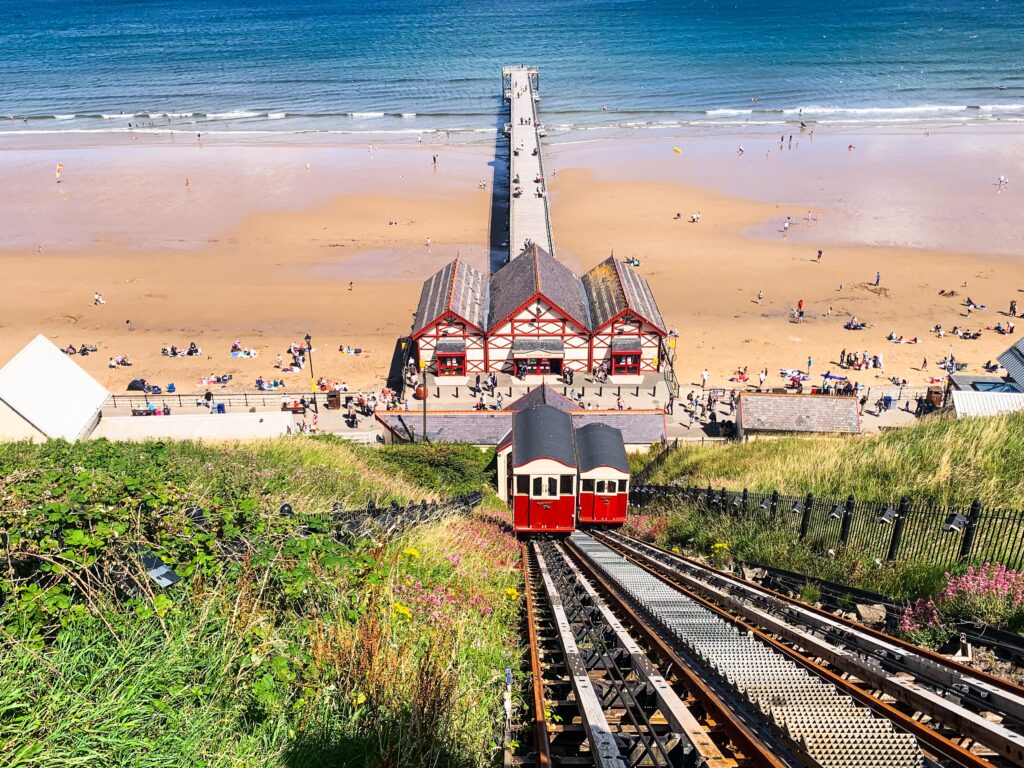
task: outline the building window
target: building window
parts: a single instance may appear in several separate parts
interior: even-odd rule
[[[437,368],[439,376],[458,376],[465,375],[465,354],[440,354],[437,359]]]
[[[639,353],[635,352],[612,352],[612,374],[631,375],[639,374],[641,357]]]

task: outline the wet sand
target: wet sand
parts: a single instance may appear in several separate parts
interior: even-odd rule
[[[137,376],[190,393],[203,375],[232,373],[232,391],[252,391],[255,376],[274,377],[273,356],[309,331],[315,339],[314,373],[358,387],[374,386],[386,372],[395,337],[408,332],[422,280],[457,254],[486,267],[494,148],[486,143],[459,146],[276,144],[70,143],[56,136],[50,148],[0,141],[0,166],[9,190],[0,217],[0,359],[5,360],[39,331],[61,344],[99,343],[100,352],[79,361],[115,393]],[[780,367],[831,369],[841,348],[885,355],[885,372],[921,386],[940,371],[933,365],[951,349],[975,371],[1015,339],[986,331],[978,342],[932,336],[931,325],[983,327],[1000,321],[1011,297],[1024,304],[1024,234],[1017,187],[998,194],[993,183],[999,174],[1024,179],[1023,138],[1003,133],[887,134],[849,136],[820,133],[791,150],[768,137],[703,136],[620,139],[604,142],[553,142],[547,154],[558,257],[580,272],[609,255],[639,257],[668,324],[681,332],[678,369],[682,382],[695,381],[703,366],[722,384],[737,366],[767,367],[774,384]],[[164,358],[162,344],[202,346],[202,358]],[[234,339],[261,352],[255,360],[228,357]],[[108,370],[107,359],[123,353],[137,361],[133,368]],[[968,296],[990,308],[967,319],[962,301]],[[853,313],[872,327],[860,332],[844,331],[842,325]],[[804,299],[806,322],[791,323],[788,311]],[[357,358],[338,354],[339,343],[370,350]],[[284,374],[292,391],[305,389],[305,374]],[[922,344],[892,344],[884,338],[892,330]],[[54,182],[54,163],[65,163],[64,183]],[[93,308],[91,295],[98,289],[108,304]],[[779,230],[787,215],[794,221],[785,239]],[[959,299],[942,298],[939,289],[956,289]],[[703,214],[699,225],[685,222],[696,209]],[[881,288],[866,285],[881,271]],[[873,371],[854,376],[873,384]],[[931,370],[917,370],[926,356]]]

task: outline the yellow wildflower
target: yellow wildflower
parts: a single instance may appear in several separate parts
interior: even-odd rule
[[[351,695],[352,700],[356,705],[360,705],[366,702],[366,696],[363,692],[354,691]]]
[[[402,553],[414,559],[418,559],[420,557],[420,553],[417,548],[411,547],[407,547]]]
[[[505,593],[508,598],[512,600],[518,599],[519,595],[518,590],[512,587],[508,587],[510,588],[506,588]]]
[[[411,612],[409,608],[400,603],[396,602],[392,605],[395,613],[407,619],[411,618]]]
[[[719,550],[723,550],[728,549],[728,544],[724,542],[718,542],[713,545],[711,549]]]

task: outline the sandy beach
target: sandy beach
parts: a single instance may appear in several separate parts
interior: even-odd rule
[[[0,170],[8,184],[0,218],[0,358],[5,360],[39,331],[61,346],[96,343],[99,352],[77,360],[115,393],[136,376],[186,392],[201,391],[202,376],[233,374],[230,391],[253,391],[255,376],[275,377],[274,356],[308,332],[315,338],[314,374],[365,389],[382,381],[396,337],[408,331],[422,281],[457,253],[485,269],[488,262],[494,144],[330,144],[281,140],[244,144],[221,136],[203,143],[153,136],[62,137],[0,140]],[[885,368],[853,375],[865,384],[895,375],[919,386],[942,374],[935,364],[951,350],[975,372],[1016,339],[985,329],[1002,321],[1011,298],[1024,302],[1024,226],[1017,180],[1024,178],[1024,136],[964,127],[924,133],[822,131],[785,140],[767,134],[631,136],[594,141],[553,140],[546,149],[557,254],[572,270],[583,271],[610,254],[638,257],[669,325],[681,331],[677,368],[681,382],[694,382],[704,366],[723,385],[739,366],[769,369],[769,384],[778,384],[779,368],[835,369],[840,349],[884,355]],[[979,340],[939,339],[929,331],[936,324],[984,331]],[[203,356],[171,359],[160,355],[161,346],[196,342]],[[259,352],[257,359],[232,359],[228,350],[235,339]],[[134,367],[108,369],[108,359],[117,353],[132,358]],[[869,327],[856,333],[842,328],[854,314]],[[789,311],[803,299],[806,320],[795,324]],[[967,317],[966,297],[989,308]],[[339,354],[339,344],[365,350],[358,356]],[[889,343],[889,331],[921,343]],[[283,375],[292,391],[304,390],[303,381]],[[66,166],[62,183],[54,183],[55,163]],[[1007,190],[996,190],[999,174],[1012,179]],[[92,305],[97,290],[107,304]],[[686,221],[700,210],[700,224]]]

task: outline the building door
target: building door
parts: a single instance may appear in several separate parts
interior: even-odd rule
[[[612,374],[631,375],[639,374],[640,370],[640,354],[637,352],[612,352]]]
[[[440,354],[437,358],[437,368],[439,376],[460,376],[465,375],[465,353],[461,354]]]

